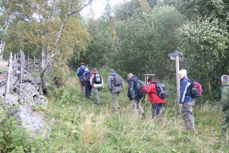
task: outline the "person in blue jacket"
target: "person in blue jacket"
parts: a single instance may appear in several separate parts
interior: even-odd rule
[[[76,73],[79,79],[80,83],[81,93],[84,93],[85,89],[85,79],[83,75],[86,68],[87,67],[83,64],[85,63],[81,63],[79,67],[77,68]]]
[[[191,97],[191,89],[188,87],[191,85],[191,81],[189,79],[187,75],[187,70],[183,69],[179,71],[178,76],[179,74],[180,84],[180,92],[179,105],[182,110],[182,115],[185,125],[186,129],[194,131],[195,129],[194,116],[193,111],[193,107],[195,104],[195,99]]]

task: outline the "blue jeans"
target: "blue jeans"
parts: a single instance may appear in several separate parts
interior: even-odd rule
[[[158,103],[156,104],[152,104],[152,114],[153,116],[158,115],[160,114],[162,106],[163,106],[163,103]]]
[[[85,94],[86,98],[88,98],[89,99],[91,95],[92,89],[92,88],[89,81],[86,81],[85,90]]]

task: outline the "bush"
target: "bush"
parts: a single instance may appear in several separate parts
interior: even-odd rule
[[[36,144],[29,135],[27,131],[22,127],[20,126],[18,121],[10,114],[6,113],[6,112],[1,106],[0,109],[0,151],[1,153],[14,152],[21,152],[19,153],[28,152],[35,152],[36,150]]]

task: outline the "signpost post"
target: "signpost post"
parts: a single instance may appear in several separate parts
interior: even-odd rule
[[[180,81],[178,77],[178,73],[180,69],[179,64],[180,60],[180,56],[183,56],[183,52],[177,51],[170,53],[167,55],[171,58],[170,59],[175,61],[176,65],[176,79],[177,93],[177,104],[179,104],[180,89]],[[180,109],[178,106],[179,110],[180,110]]]

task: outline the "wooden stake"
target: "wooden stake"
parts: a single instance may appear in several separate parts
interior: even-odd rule
[[[178,74],[180,69],[179,62],[179,56],[176,56],[175,63],[176,61],[176,78],[177,92],[177,102],[180,113],[181,111],[179,105],[180,90],[180,82]]]
[[[11,51],[8,63],[8,69],[7,78],[5,90],[5,95],[9,94],[10,88],[11,75],[12,67],[12,53]]]
[[[22,51],[21,49],[20,51],[20,85],[22,83],[24,75],[24,62],[25,64],[24,60],[25,62],[25,57],[23,52]]]

